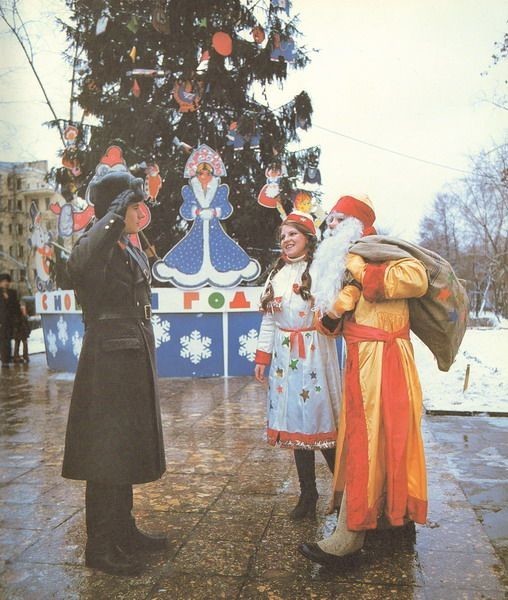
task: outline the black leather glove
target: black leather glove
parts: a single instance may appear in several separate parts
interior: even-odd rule
[[[126,189],[114,198],[109,207],[108,212],[113,212],[121,217],[125,218],[126,212],[129,205],[141,201],[138,195],[131,189]]]
[[[321,321],[322,325],[330,332],[334,332],[339,324],[341,319],[339,318],[335,319],[331,317],[327,314],[326,314],[322,317]]]

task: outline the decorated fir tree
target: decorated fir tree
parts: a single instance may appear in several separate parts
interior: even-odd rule
[[[160,257],[185,235],[191,224],[181,218],[182,188],[187,182],[184,169],[192,150],[205,143],[222,157],[226,173],[220,182],[229,186],[229,200],[235,210],[222,225],[229,235],[252,257],[260,262],[263,272],[273,259],[274,234],[283,210],[291,210],[298,183],[317,170],[318,149],[312,148],[293,153],[287,151],[288,143],[298,141],[298,131],[310,127],[312,108],[308,95],[303,91],[283,106],[273,110],[258,98],[266,98],[266,87],[272,83],[283,85],[290,68],[303,68],[309,59],[305,49],[299,46],[299,33],[288,2],[280,0],[151,0],[146,3],[133,0],[66,0],[72,15],[72,23],[65,25],[69,42],[69,57],[75,68],[75,100],[84,112],[84,119],[68,124],[78,131],[63,154],[64,168],[57,174],[63,189],[77,189],[81,197],[105,149],[113,143],[121,148],[127,165],[135,175],[146,177],[153,220],[145,232]],[[274,184],[281,193],[274,199]]]

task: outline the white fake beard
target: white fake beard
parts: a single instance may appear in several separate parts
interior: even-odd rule
[[[315,308],[323,314],[331,309],[343,284],[344,275],[346,268],[346,259],[351,243],[362,237],[363,223],[355,217],[348,217],[333,230],[327,229],[321,242],[318,247],[313,260],[313,274],[312,272],[314,302]]]

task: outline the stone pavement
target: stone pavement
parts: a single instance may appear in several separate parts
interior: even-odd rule
[[[469,424],[467,433],[460,428],[468,422],[459,417],[426,418],[424,426],[429,474],[430,517],[426,526],[417,526],[416,544],[385,534],[370,535],[359,564],[347,572],[334,572],[303,559],[295,549],[302,540],[316,540],[332,532],[335,517],[324,515],[331,481],[322,457],[318,457],[319,519],[292,523],[286,516],[297,500],[298,485],[290,451],[269,448],[264,441],[265,392],[252,378],[208,379],[161,379],[161,395],[168,471],[160,481],[135,487],[135,511],[139,524],[147,530],[165,530],[170,537],[170,551],[146,559],[146,573],[136,578],[113,577],[84,567],[84,484],[61,479],[60,472],[65,426],[73,376],[48,372],[43,354],[34,356],[30,364],[2,369],[0,378],[0,597],[10,600],[75,599],[179,600],[255,599],[415,599],[439,600],[483,598],[502,599],[507,591],[505,569],[479,519],[489,526],[486,516],[492,506],[480,496],[489,472],[491,484],[500,474],[489,469],[497,464],[494,450],[478,452],[480,440],[471,434],[476,423]],[[496,497],[500,509],[506,515],[507,495]],[[467,434],[471,452],[461,463],[465,439]]]

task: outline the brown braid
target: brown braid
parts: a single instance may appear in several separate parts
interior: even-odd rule
[[[307,255],[307,262],[305,270],[302,276],[302,284],[296,293],[300,294],[302,298],[307,301],[312,299],[311,292],[312,279],[309,270],[312,263],[317,245],[317,238],[309,233],[309,231],[297,222],[293,222],[290,224],[307,237],[307,245],[306,249]],[[261,299],[261,310],[265,312],[269,310],[274,297],[274,291],[271,283],[276,273],[280,271],[285,264],[287,264],[282,256],[278,258],[269,274],[269,283]],[[280,236],[280,227],[279,229],[279,238]]]

